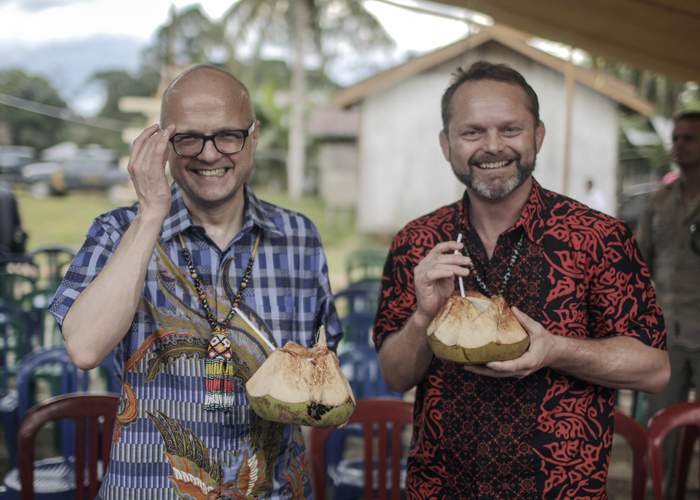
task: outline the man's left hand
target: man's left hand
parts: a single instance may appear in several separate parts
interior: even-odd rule
[[[513,312],[520,323],[529,335],[530,343],[528,350],[521,357],[511,360],[490,362],[483,366],[466,365],[465,370],[481,375],[501,378],[506,377],[523,378],[538,370],[551,364],[556,354],[556,350],[559,341],[559,337],[549,332],[539,323],[515,307],[511,307]]]

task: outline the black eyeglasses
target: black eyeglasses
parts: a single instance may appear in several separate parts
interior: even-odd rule
[[[173,135],[169,140],[173,146],[174,151],[178,156],[188,158],[194,158],[200,155],[204,148],[206,143],[211,140],[215,148],[219,153],[228,155],[237,153],[244,149],[246,138],[254,132],[256,122],[255,121],[246,129],[242,129],[224,130],[210,135],[183,133]]]

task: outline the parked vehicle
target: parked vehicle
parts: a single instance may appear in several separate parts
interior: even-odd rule
[[[114,163],[99,162],[92,159],[75,158],[59,162],[53,161],[31,163],[23,167],[20,181],[28,186],[34,196],[61,195],[76,190],[95,190],[106,191],[114,186],[126,183],[129,175]]]

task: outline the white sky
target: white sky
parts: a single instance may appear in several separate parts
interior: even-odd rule
[[[175,5],[177,9],[196,2],[192,0],[64,0],[0,0],[0,42],[31,44],[59,40],[82,38],[97,34],[108,34],[132,36],[146,41],[167,18],[170,6]],[[468,34],[466,24],[460,22],[413,12],[375,1],[369,0],[364,3],[370,11],[378,17],[401,50],[425,51],[451,42]],[[199,2],[210,17],[217,18],[231,5],[231,0],[203,0]],[[400,0],[396,3],[447,11],[443,6],[410,0]],[[53,4],[58,6],[42,10],[21,8],[20,5]]]

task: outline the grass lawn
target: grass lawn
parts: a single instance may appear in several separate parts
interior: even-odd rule
[[[17,194],[23,225],[29,236],[28,249],[31,250],[44,245],[66,245],[77,250],[83,242],[87,231],[93,219],[100,214],[125,203],[117,203],[110,201],[106,195],[97,193],[76,193],[61,197],[33,198],[28,192],[17,190]],[[284,194],[256,190],[257,196],[270,202],[302,213],[311,219],[318,227],[328,259],[331,281],[334,291],[340,290],[346,283],[345,272],[345,261],[350,252],[356,249],[370,247],[387,249],[387,241],[376,241],[356,233],[354,229],[354,219],[350,214],[336,215],[329,212],[319,198],[309,196],[299,200],[292,200]]]

